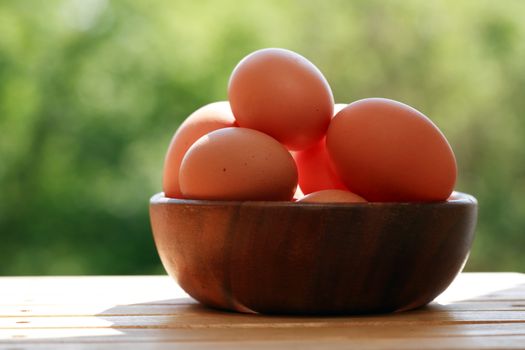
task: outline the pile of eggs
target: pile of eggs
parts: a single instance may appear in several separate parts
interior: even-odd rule
[[[231,74],[228,89],[228,101],[212,103],[197,110],[183,122],[172,138],[165,160],[163,182],[165,197],[213,200],[249,200],[319,202],[417,202],[446,200],[451,194],[455,184],[457,171],[455,157],[446,138],[431,120],[415,109],[403,103],[383,98],[367,98],[347,105],[335,104],[330,86],[318,68],[305,58],[289,50],[272,48],[255,51],[240,61]]]

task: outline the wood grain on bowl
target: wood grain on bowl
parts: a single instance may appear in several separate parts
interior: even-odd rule
[[[159,194],[150,200],[151,223],[158,252],[167,271],[194,298],[209,306],[244,312],[291,314],[345,314],[382,313],[415,308],[427,304],[449,285],[465,263],[473,238],[477,212],[477,201],[464,193],[452,201],[428,203],[386,203],[318,204],[279,202],[228,202],[168,199]]]

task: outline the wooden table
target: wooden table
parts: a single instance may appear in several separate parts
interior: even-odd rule
[[[502,348],[525,349],[525,275],[516,273],[464,273],[459,276],[450,288],[430,305],[415,311],[385,315],[344,317],[281,317],[227,313],[202,307],[189,297],[169,278],[164,276],[118,277],[0,277],[0,348],[12,350],[86,348],[109,349],[183,348],[196,349],[294,348],[298,349],[323,348],[345,349],[352,347],[363,349],[393,348],[398,349],[486,349]]]

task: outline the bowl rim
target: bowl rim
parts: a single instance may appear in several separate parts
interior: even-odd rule
[[[273,207],[306,207],[311,208],[315,207],[328,208],[353,208],[376,207],[394,207],[417,206],[433,207],[454,206],[460,206],[469,205],[477,206],[478,203],[475,197],[466,193],[453,191],[454,198],[444,201],[422,202],[377,202],[343,203],[317,203],[305,202],[283,201],[240,201],[218,200],[184,199],[165,197],[164,192],[160,192],[153,195],[149,200],[150,205],[168,204],[172,205],[199,206],[237,206],[241,205],[246,206]]]

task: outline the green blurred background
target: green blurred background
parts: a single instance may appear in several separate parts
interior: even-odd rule
[[[337,102],[350,102],[364,97],[379,96],[400,100],[422,110],[444,131],[455,150],[460,170],[457,189],[474,194],[481,203],[477,235],[467,269],[473,271],[525,270],[525,1],[245,1],[106,1],[102,0],[20,1],[1,1],[0,7],[0,275],[54,274],[140,274],[163,273],[150,233],[147,205],[150,195],[161,190],[161,173],[164,154],[172,134],[183,119],[202,104],[226,98],[227,79],[234,66],[246,54],[262,47],[282,47],[297,51],[318,65],[330,82]]]

